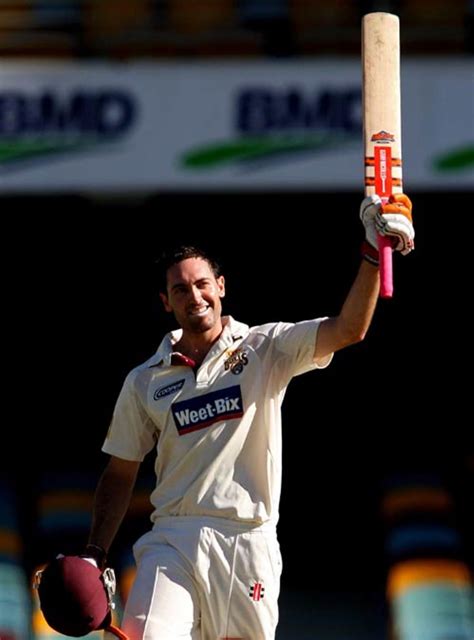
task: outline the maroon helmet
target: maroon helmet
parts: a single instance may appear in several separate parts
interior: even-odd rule
[[[64,556],[60,555],[37,574],[37,586],[41,609],[46,620],[50,627],[62,634],[75,637],[83,636],[93,631],[106,628],[111,624],[112,616],[112,597],[115,590],[115,577],[112,569],[107,569],[102,573],[93,563],[81,556]]]

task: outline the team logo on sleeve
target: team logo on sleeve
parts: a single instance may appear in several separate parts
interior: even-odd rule
[[[236,349],[235,351],[230,351],[227,359],[224,364],[224,368],[226,371],[230,369],[233,374],[238,375],[243,371],[244,366],[248,364],[248,353],[240,349]]]
[[[173,403],[171,407],[174,419],[179,435],[183,435],[190,432],[205,428],[216,422],[238,418],[243,416],[244,411],[240,386],[237,385],[229,387],[194,398]]]
[[[158,400],[162,398],[177,392],[183,387],[185,380],[184,378],[173,383],[160,388],[155,391],[153,395],[153,400]]]

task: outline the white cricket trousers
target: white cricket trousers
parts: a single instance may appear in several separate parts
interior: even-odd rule
[[[137,568],[136,577],[125,607],[122,629],[134,640],[274,640],[278,617],[278,601],[282,563],[275,525],[254,527],[218,517],[159,517],[152,530],[140,538],[133,547]]]

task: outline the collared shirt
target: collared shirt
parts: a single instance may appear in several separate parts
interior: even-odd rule
[[[332,356],[317,364],[313,359],[317,332],[322,319],[318,319],[296,323],[271,323],[250,328],[228,316],[220,337],[196,371],[189,366],[172,365],[173,346],[182,337],[181,329],[167,334],[153,357],[129,373],[120,392],[103,449],[108,454],[129,460],[140,461],[156,444],[157,452],[155,467],[157,483],[151,497],[154,508],[152,519],[162,516],[214,516],[258,524],[277,520],[281,486],[281,407],[287,386],[293,376],[328,365]]]

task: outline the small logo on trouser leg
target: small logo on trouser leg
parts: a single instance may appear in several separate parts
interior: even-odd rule
[[[257,581],[252,585],[250,586],[249,591],[249,596],[253,599],[251,600],[257,601],[261,600],[264,596],[265,589],[262,583]]]

